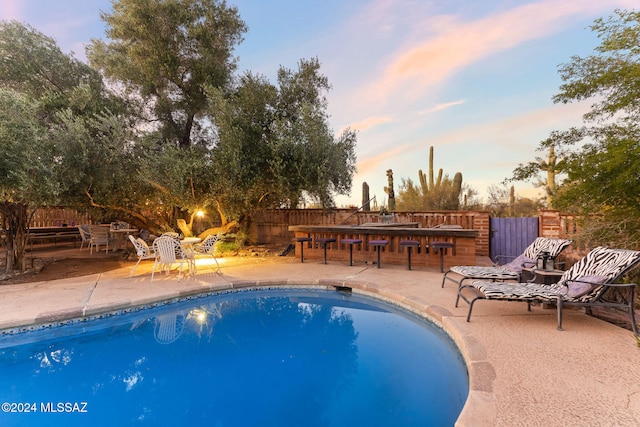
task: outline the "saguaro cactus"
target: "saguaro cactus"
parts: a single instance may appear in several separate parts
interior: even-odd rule
[[[549,153],[547,162],[545,166],[546,166],[547,178],[545,187],[545,191],[547,195],[547,204],[550,209],[553,209],[554,199],[557,191],[556,184],[557,158],[555,154],[554,146],[549,146]]]
[[[462,190],[462,174],[459,172],[456,173],[451,181],[451,187],[443,185],[443,171],[441,167],[438,171],[437,178],[434,179],[434,150],[432,145],[429,152],[429,169],[427,175],[420,169],[418,172],[420,184],[423,196],[427,202],[431,204],[435,200],[451,200],[444,206],[426,206],[426,208],[435,208],[458,209],[459,205],[459,200]],[[442,191],[452,191],[450,197],[443,197]],[[449,180],[445,176],[444,180]]]
[[[386,173],[388,180],[388,184],[389,185],[384,188],[385,193],[387,193],[388,197],[388,207],[389,211],[394,211],[395,209],[395,197],[393,179],[393,173],[392,169],[388,169]]]

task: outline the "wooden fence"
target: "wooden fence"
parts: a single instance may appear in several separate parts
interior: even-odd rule
[[[87,213],[82,213],[70,208],[60,207],[50,207],[36,210],[30,224],[30,228],[53,227],[74,227],[81,224],[92,224],[92,217]]]
[[[262,210],[255,218],[250,229],[250,240],[259,243],[273,243],[288,244],[292,242],[293,234],[288,230],[288,226],[301,225],[360,225],[381,222],[381,218],[378,212],[355,211],[351,209],[335,209],[331,210],[315,209],[302,209],[280,210]],[[429,228],[442,224],[459,225],[466,229],[477,230],[476,253],[481,256],[490,256],[490,217],[487,211],[448,211],[416,212],[400,211],[393,213],[393,223],[419,223],[418,227]],[[30,227],[53,227],[76,226],[80,224],[93,224],[90,214],[79,212],[73,209],[61,207],[51,207],[37,210],[31,222]],[[539,217],[539,235],[545,237],[573,238],[579,230],[578,217],[555,210],[541,210]],[[566,253],[575,256],[581,256],[587,248],[572,246]]]

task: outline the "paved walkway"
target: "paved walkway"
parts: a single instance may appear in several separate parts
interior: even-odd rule
[[[522,303],[491,301],[479,301],[474,308],[474,315],[470,324],[464,320],[468,309],[463,301],[458,309],[454,307],[456,291],[451,283],[441,288],[442,273],[423,269],[409,271],[401,266],[384,266],[380,270],[370,265],[350,266],[331,262],[328,266],[313,260],[301,264],[299,258],[289,257],[253,257],[221,259],[223,274],[216,274],[210,267],[200,266],[197,276],[177,281],[175,272],[168,277],[159,274],[152,283],[150,272],[152,262],[142,262],[133,278],[129,279],[130,267],[85,277],[45,282],[0,286],[0,329],[56,320],[211,290],[278,284],[325,286],[351,286],[354,290],[387,299],[421,313],[441,324],[459,345],[469,367],[471,388],[469,398],[457,425],[466,426],[640,426],[640,350],[631,332],[586,315],[578,310],[565,310],[564,332],[556,331],[556,311],[535,306],[530,313]]]

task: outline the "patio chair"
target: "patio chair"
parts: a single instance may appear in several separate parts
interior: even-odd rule
[[[164,234],[163,232],[161,236],[166,236],[174,238],[179,240],[180,237],[179,233],[175,232],[165,232]]]
[[[90,230],[89,225],[80,225],[79,224],[78,229],[81,239],[81,243],[80,250],[82,250],[85,243],[87,244],[87,247],[89,247],[91,238]]]
[[[215,235],[211,234],[206,237],[202,242],[194,245],[193,248],[194,252],[198,254],[207,254],[211,255],[217,266],[217,272],[221,272],[221,268],[215,256],[215,245],[221,237],[221,232]]]
[[[470,305],[466,321],[469,323],[474,303],[479,299],[527,302],[529,311],[531,303],[553,303],[557,305],[558,330],[562,330],[562,310],[565,305],[592,307],[612,307],[628,311],[633,331],[638,336],[638,327],[635,320],[634,305],[635,283],[614,283],[640,262],[640,251],[596,247],[564,273],[556,284],[548,285],[533,283],[501,283],[477,280],[460,287],[458,295]],[[629,290],[625,295],[624,289]]]
[[[131,235],[127,236],[131,242],[136,250],[136,253],[138,257],[138,261],[133,268],[129,276],[132,277],[137,267],[142,260],[149,259],[155,259],[156,256],[155,253],[147,244],[142,238],[136,238]]]
[[[104,244],[107,254],[109,249],[109,231],[108,227],[96,225],[89,226],[90,234],[90,242],[89,240],[90,252],[92,255],[93,251],[94,246],[98,252],[99,251],[99,247]]]
[[[449,280],[457,284],[459,289],[465,280],[476,279],[484,279],[494,281],[519,280],[523,268],[531,267],[535,267],[538,256],[545,252],[553,260],[567,247],[571,244],[572,240],[538,237],[526,248],[522,254],[514,259],[510,262],[503,265],[485,266],[451,266],[447,272],[443,276],[441,287],[444,287],[445,281]],[[453,276],[449,275],[452,273],[456,274]],[[455,301],[457,306],[458,300]]]
[[[152,271],[152,281],[154,278],[155,271],[157,266],[161,267],[161,271],[165,271],[167,276],[173,264],[179,264],[178,269],[178,281],[181,277],[182,267],[185,262],[190,273],[192,273],[195,269],[195,258],[193,252],[184,250],[179,241],[169,236],[160,236],[154,240],[152,247],[155,254],[156,255]]]

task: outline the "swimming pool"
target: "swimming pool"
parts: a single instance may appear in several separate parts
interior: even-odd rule
[[[80,322],[3,336],[0,342],[0,384],[0,425],[184,425],[192,423],[219,426],[378,426],[452,426],[462,410],[469,388],[465,363],[452,341],[433,324],[389,304],[359,295],[326,291],[289,288],[228,292]]]

